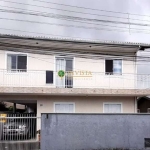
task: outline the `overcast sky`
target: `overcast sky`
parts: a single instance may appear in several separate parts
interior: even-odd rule
[[[136,26],[130,25],[112,24],[97,22],[80,23],[78,22],[62,20],[57,18],[37,16],[27,15],[12,13],[0,12],[0,33],[23,35],[44,36],[48,37],[52,36],[52,37],[56,36],[61,37],[65,36],[71,38],[78,37],[82,39],[112,40],[117,41],[122,41],[146,43],[150,43],[150,26],[146,27]],[[122,13],[117,13],[94,10],[80,8],[70,7],[67,6],[41,2],[33,0],[0,0],[0,5],[2,9],[21,11],[12,7],[19,8],[25,11],[25,10],[40,11],[40,15],[42,12],[60,15],[80,17],[84,18],[104,20],[121,21],[127,22],[136,23],[150,24],[150,0],[42,0],[40,1],[51,2],[76,6],[81,7],[85,7],[93,9],[105,10],[109,11],[122,12]],[[145,33],[132,33],[129,28],[145,29]],[[34,23],[24,22],[20,20],[22,20],[41,22],[42,23]],[[98,15],[121,17],[119,18],[114,18],[99,16]],[[16,19],[21,21],[6,20],[7,18],[12,19]],[[11,31],[16,30],[26,31],[27,32]],[[119,29],[114,27],[108,27],[110,26],[115,26],[120,27]],[[75,11],[81,13],[67,12],[69,11]],[[11,2],[23,3],[22,4],[10,3]],[[97,14],[96,15],[84,14],[85,13]],[[75,26],[73,27],[66,27],[65,25]],[[89,29],[89,27],[98,28],[97,29]],[[119,30],[125,30],[128,32],[122,32]],[[59,9],[68,10],[68,11],[57,10]],[[130,19],[122,19],[130,17]],[[140,19],[136,21],[132,19]],[[138,15],[131,15],[133,14],[140,14]],[[146,16],[139,16],[141,15],[148,15]],[[143,69],[140,70],[145,73]],[[115,30],[113,31],[106,31],[109,30]],[[127,13],[129,14],[121,14],[123,13]],[[102,24],[100,25],[94,25],[96,24]],[[36,34],[40,32],[42,34]],[[136,32],[138,30],[133,30]],[[147,21],[140,21],[145,20]],[[105,28],[105,30],[102,29]]]

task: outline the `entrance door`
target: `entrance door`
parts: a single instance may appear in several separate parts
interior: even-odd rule
[[[69,58],[56,58],[56,87],[65,88],[63,87],[68,88],[72,88],[73,86],[73,78],[72,76],[68,76],[67,71],[73,71],[73,59]],[[65,72],[65,76],[63,77],[58,76],[58,72],[61,70]]]

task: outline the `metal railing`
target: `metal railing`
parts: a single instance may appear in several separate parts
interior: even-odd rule
[[[37,119],[36,114],[4,114],[3,113],[3,117],[0,117],[0,137],[1,141],[14,140],[20,141],[21,140],[36,139],[37,125]],[[5,115],[5,118],[4,116]]]
[[[3,150],[7,149],[16,150],[30,150],[39,149],[39,140],[37,135],[40,133],[36,131],[40,123],[41,119],[38,117],[36,117],[36,114],[1,114],[0,121],[0,149]]]
[[[119,74],[114,74],[102,72],[93,72],[92,71],[90,75],[83,74],[79,72],[78,74],[72,74],[70,75],[66,74],[62,77],[58,77],[58,72],[53,72],[53,83],[46,83],[46,72],[45,70],[41,71],[31,71],[27,70],[26,72],[18,71],[14,71],[0,70],[0,87],[39,87],[60,88],[92,88],[121,89],[145,89],[150,88],[150,75],[138,74],[123,74],[125,73]]]

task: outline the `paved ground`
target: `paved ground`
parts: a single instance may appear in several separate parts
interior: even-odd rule
[[[3,141],[5,142],[0,142],[0,150],[39,150],[40,149],[40,145],[38,141]]]

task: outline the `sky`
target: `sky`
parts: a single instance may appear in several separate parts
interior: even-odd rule
[[[84,39],[115,41],[146,43],[150,43],[150,0],[0,0],[0,7],[1,5],[0,14],[0,33],[9,34],[25,35],[34,36],[57,37],[62,37]],[[89,21],[85,23],[85,19],[115,21],[125,22],[129,23],[125,25],[116,23],[105,23],[97,21],[98,22]],[[40,15],[26,15],[24,14],[11,13],[5,12],[8,10],[23,11],[35,13]],[[82,20],[76,20],[74,19],[69,21],[62,19],[62,16],[73,17],[82,17]],[[142,65],[139,66],[141,72],[147,73],[148,71],[150,74],[150,64],[148,63],[146,71]],[[133,23],[140,24],[145,24],[148,26],[142,26],[132,25]],[[148,53],[140,53],[139,56],[145,56],[149,55],[149,51]],[[71,5],[76,7],[63,6],[65,5]],[[40,16],[45,14],[49,16],[49,17]],[[138,32],[144,29],[144,33]],[[114,13],[114,11],[117,12],[119,13]],[[72,12],[74,11],[79,13]],[[130,29],[134,28],[135,30]],[[64,5],[57,5],[62,4]],[[81,8],[78,7],[85,7]],[[84,9],[89,8],[91,9]],[[114,17],[107,17],[112,16]]]

